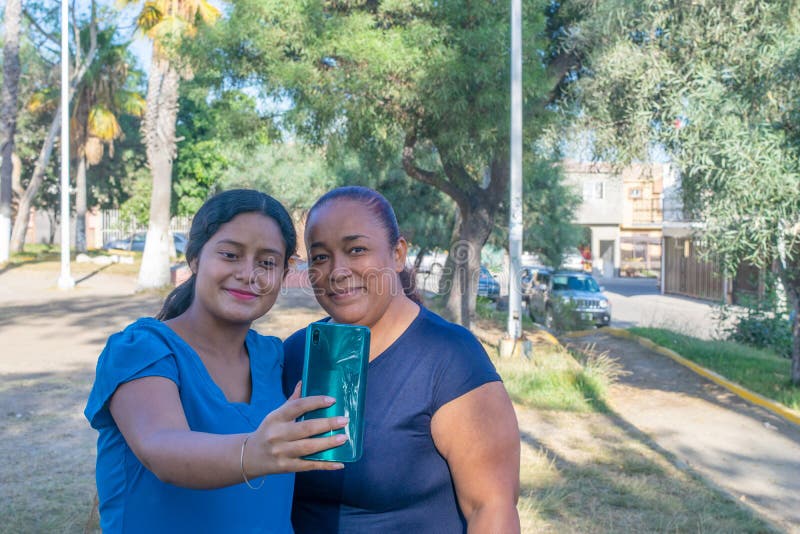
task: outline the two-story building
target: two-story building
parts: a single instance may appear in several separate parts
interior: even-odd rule
[[[669,180],[669,166],[661,164],[635,164],[619,169],[606,163],[565,160],[562,165],[566,181],[574,186],[583,198],[574,221],[586,229],[586,244],[590,247],[595,275],[600,277],[631,276],[657,276],[661,268],[661,252],[662,196],[665,180]]]

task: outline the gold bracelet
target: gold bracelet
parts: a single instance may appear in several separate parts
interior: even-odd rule
[[[244,458],[245,448],[250,436],[251,435],[247,435],[244,440],[241,447],[240,462],[241,471],[243,479],[245,483],[249,488],[253,490],[257,490],[261,488],[264,484],[265,480],[263,478],[258,486],[253,486],[246,476],[244,464]]]

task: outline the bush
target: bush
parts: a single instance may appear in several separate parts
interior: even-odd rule
[[[770,350],[783,357],[791,358],[792,342],[791,322],[782,289],[776,277],[771,273],[767,273],[765,284],[765,294],[760,298],[743,298],[740,305],[745,309],[744,314],[734,317],[730,326],[724,329],[723,333],[728,340],[756,347]],[[722,319],[731,314],[728,309],[722,309]]]
[[[761,309],[748,309],[745,315],[735,320],[733,325],[727,331],[729,340],[734,341],[761,348],[767,348],[784,357],[791,358],[792,342],[791,326],[788,314],[784,313],[771,313]]]

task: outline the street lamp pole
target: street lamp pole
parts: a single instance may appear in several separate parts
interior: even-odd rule
[[[520,339],[522,333],[521,318],[521,295],[520,280],[523,228],[522,205],[522,77],[521,0],[511,0],[511,92],[510,129],[510,193],[509,244],[510,269],[509,274],[509,308],[507,338],[515,342]]]
[[[61,195],[61,270],[57,285],[61,289],[69,289],[74,287],[75,283],[70,273],[70,227],[69,190],[69,74],[68,27],[69,14],[68,0],[61,0],[61,7],[61,129],[60,137],[61,153],[61,181],[60,185]]]

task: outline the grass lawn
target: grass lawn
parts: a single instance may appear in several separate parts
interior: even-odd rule
[[[628,330],[632,333],[648,339],[679,354],[684,357],[723,376],[729,380],[763,396],[776,401],[794,410],[800,410],[800,388],[791,385],[791,360],[777,355],[773,352],[744,345],[729,341],[703,340],[680,334],[665,329],[633,327]]]

